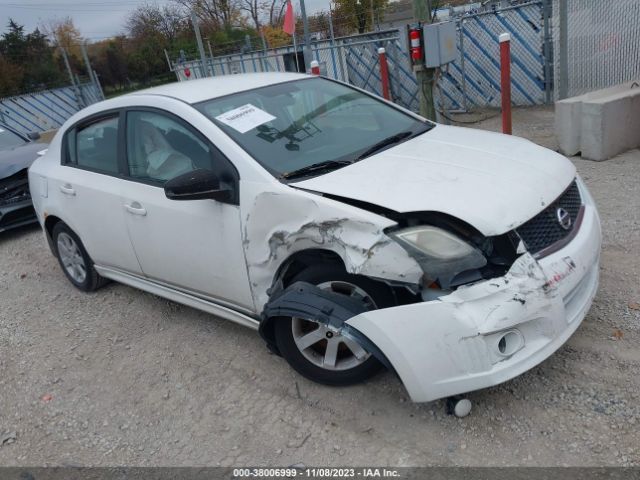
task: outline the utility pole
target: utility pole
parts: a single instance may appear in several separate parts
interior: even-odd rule
[[[197,15],[193,10],[191,13],[191,21],[193,25],[195,33],[200,56],[201,60],[202,69],[202,73],[203,77],[209,76],[208,68],[203,44],[202,39],[200,32]]]
[[[414,65],[414,71],[416,74],[419,92],[420,115],[434,121],[436,120],[433,92],[433,85],[435,74],[435,68],[427,68],[422,63],[419,65]],[[432,0],[412,0],[413,8],[413,15],[415,20],[424,24],[428,24],[432,23]]]
[[[303,27],[304,43],[303,54],[305,61],[305,70],[310,72],[310,63],[312,59],[312,54],[310,42],[309,28],[305,5],[304,0],[300,0],[300,5],[301,13],[303,21]],[[297,59],[297,52],[296,57]]]

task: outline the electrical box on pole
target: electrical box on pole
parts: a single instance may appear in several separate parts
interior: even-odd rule
[[[442,22],[423,25],[423,38],[425,66],[429,68],[436,68],[456,60],[457,55],[456,28],[455,22]]]

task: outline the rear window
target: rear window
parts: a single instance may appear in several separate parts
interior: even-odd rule
[[[109,173],[118,173],[118,115],[101,119],[84,126],[77,127],[74,131],[67,135],[68,162],[89,169]]]

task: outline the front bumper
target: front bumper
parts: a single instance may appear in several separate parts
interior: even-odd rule
[[[0,204],[0,232],[36,222],[38,221],[33,206],[31,199],[29,199],[18,201],[20,202]]]
[[[363,334],[381,350],[399,375],[413,401],[425,402],[496,385],[515,377],[539,364],[564,344],[580,325],[590,307],[598,286],[601,234],[598,213],[585,188],[584,217],[579,231],[571,241],[561,249],[539,260],[526,253],[521,256],[505,276],[458,289],[454,292],[437,300],[366,312],[349,319],[346,323]]]

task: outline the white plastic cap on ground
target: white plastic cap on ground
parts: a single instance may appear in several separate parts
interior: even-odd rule
[[[508,41],[511,41],[511,35],[508,33],[501,33],[499,37],[499,41],[500,43]]]
[[[470,400],[466,399],[461,399],[455,404],[454,409],[454,413],[457,418],[462,418],[468,415],[471,411],[472,405]]]

